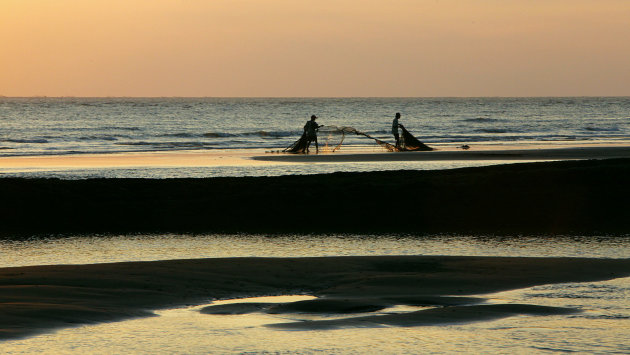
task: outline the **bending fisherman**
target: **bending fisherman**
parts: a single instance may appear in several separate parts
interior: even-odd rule
[[[311,142],[315,141],[316,150],[316,154],[318,152],[317,129],[324,125],[318,125],[315,121],[318,116],[312,115],[310,119],[304,126],[304,134],[306,138],[306,151],[308,154]]]

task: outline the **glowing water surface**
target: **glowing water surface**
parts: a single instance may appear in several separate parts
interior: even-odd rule
[[[570,315],[536,316],[516,316],[494,321],[452,325],[412,327],[371,327],[328,330],[291,331],[265,327],[270,324],[337,317],[340,315],[274,314],[256,313],[241,315],[209,315],[198,312],[206,305],[160,311],[153,317],[63,329],[53,333],[0,343],[1,353],[137,353],[141,354],[266,353],[500,353],[506,354],[564,352],[605,353],[630,353],[630,277],[610,281],[545,285],[482,296],[488,298],[488,302],[519,303],[576,308],[583,312]],[[0,263],[5,266],[70,263],[82,263],[212,257],[270,256],[379,255],[484,255],[507,256],[566,256],[630,258],[630,237],[528,237],[412,236],[360,236],[334,235],[320,236],[210,235],[137,235],[133,236],[88,236],[0,243]],[[227,302],[285,302],[311,298],[307,295],[264,299],[234,300]],[[378,312],[403,312],[411,309],[393,308]]]
[[[445,255],[478,256],[584,257],[630,258],[630,235],[610,237],[606,236],[464,236],[442,235],[421,236],[411,235],[312,235],[188,234],[168,234],[152,235],[138,234],[109,236],[100,235],[39,237],[26,240],[0,240],[0,266],[5,267],[35,265],[80,264],[177,259],[237,257],[298,257],[372,255]]]
[[[309,315],[274,315],[259,313],[243,315],[206,315],[198,312],[202,306],[156,312],[158,317],[146,318],[67,329],[22,340],[3,342],[1,346],[4,353],[85,353],[192,354],[215,353],[370,353],[495,353],[506,354],[562,352],[607,353],[627,353],[630,349],[630,277],[611,281],[594,283],[548,285],[490,295],[490,302],[497,301],[504,303],[525,303],[578,308],[584,312],[568,316],[516,316],[494,321],[465,324],[416,327],[373,327],[327,330],[297,331],[281,330],[265,327],[270,324],[314,319]],[[300,295],[274,300],[283,302],[301,299]],[[237,301],[249,301],[274,302],[268,298]]]

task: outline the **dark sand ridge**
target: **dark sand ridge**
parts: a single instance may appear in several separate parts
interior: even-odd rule
[[[630,183],[630,159],[595,160],[530,163],[435,171],[395,171],[294,176],[192,179],[96,179],[72,181],[53,179],[30,179],[8,178],[0,179],[0,237],[9,238],[29,237],[34,234],[77,233],[176,232],[344,233],[396,233],[541,234],[627,234],[630,230]],[[386,156],[409,156],[403,152]]]
[[[60,328],[152,315],[153,310],[186,305],[204,304],[213,299],[300,293],[325,297],[318,302],[289,304],[280,307],[277,312],[317,312],[346,313],[375,310],[382,305],[400,304],[442,306],[453,306],[391,316],[374,316],[305,325],[280,325],[284,327],[323,328],[372,324],[383,324],[403,326],[489,320],[517,314],[565,314],[575,310],[531,305],[490,305],[462,306],[469,303],[480,303],[473,297],[442,297],[447,295],[462,296],[489,293],[550,283],[606,280],[630,275],[630,259],[529,258],[485,257],[396,256],[372,257],[254,258],[202,259],[103,264],[39,266],[0,269],[0,339],[19,338]],[[364,308],[373,304],[373,309]]]

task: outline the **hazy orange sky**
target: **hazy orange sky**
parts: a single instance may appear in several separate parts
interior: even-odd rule
[[[0,95],[13,96],[428,96],[630,96],[630,1],[624,0],[318,0],[0,0]]]

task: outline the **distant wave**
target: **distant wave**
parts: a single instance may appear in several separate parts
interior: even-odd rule
[[[486,133],[497,133],[495,134],[508,133],[513,132],[506,129],[495,129],[489,128],[487,129],[481,129],[475,130],[475,132]]]
[[[179,133],[175,133],[158,135],[158,137],[166,137],[185,138],[191,138],[200,137],[203,135],[189,133],[183,132]]]
[[[188,132],[181,132],[160,134],[155,136],[156,137],[188,138],[220,138],[243,137],[277,138],[287,137],[296,135],[296,132],[278,131],[267,131],[262,130],[258,131],[237,133],[217,132],[209,132],[201,134],[194,133]]]
[[[209,133],[204,133],[203,136],[207,138],[220,138],[228,137],[232,137],[236,136],[234,134],[215,132],[207,132]]]
[[[5,139],[1,141],[12,143],[33,143],[42,144],[49,143],[49,141],[45,139]]]
[[[118,138],[114,136],[104,135],[95,135],[93,136],[84,136],[77,138],[80,140],[87,140],[85,141],[96,140],[115,141],[116,141],[120,138]],[[129,137],[124,137],[127,138]]]
[[[88,127],[52,127],[51,126],[50,131],[61,132],[77,132],[90,131],[94,131],[95,129],[96,128]]]
[[[102,127],[54,127],[48,128],[52,131],[65,132],[73,132],[94,131],[139,131],[142,129],[138,127],[131,127],[109,126]]]
[[[277,131],[267,131],[262,130],[253,132],[248,132],[241,134],[244,136],[249,136],[268,137],[274,137],[272,138],[285,137],[295,135],[295,132]]]
[[[139,127],[130,127],[112,126],[103,126],[105,127],[101,127],[98,129],[107,130],[113,130],[132,131],[139,131],[142,129]]]
[[[476,117],[478,118],[467,118],[462,120],[462,121],[467,122],[480,122],[484,123],[500,121],[498,119],[492,118],[480,117]]]
[[[262,130],[258,131],[237,133],[213,132],[204,133],[203,136],[207,138],[215,138],[238,137],[250,137],[273,138],[277,138],[288,137],[297,135],[297,132],[279,131],[267,131]]]
[[[196,141],[178,142],[155,142],[139,141],[137,142],[118,142],[113,144],[127,146],[148,146],[158,148],[168,149],[187,148],[199,148],[217,146],[217,144]]]
[[[617,132],[621,130],[617,127],[610,127],[606,128],[602,127],[597,127],[587,126],[583,128],[588,131],[599,132]]]

